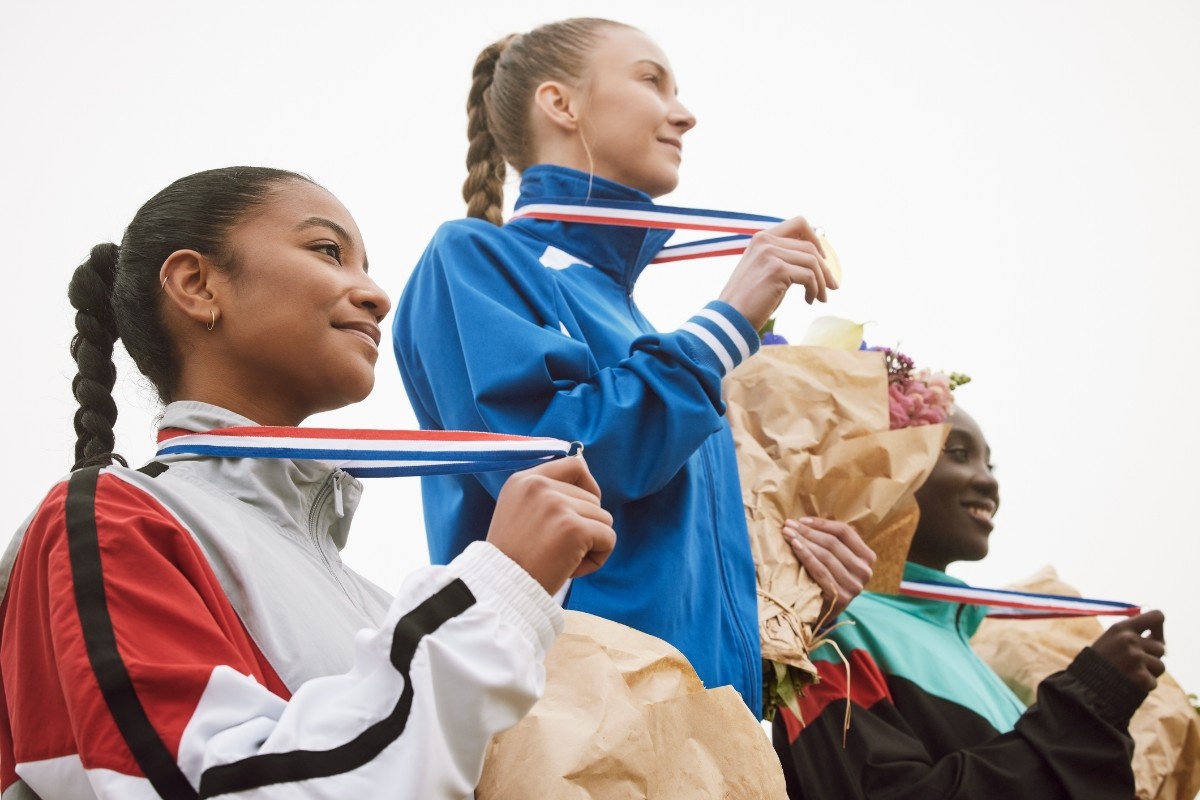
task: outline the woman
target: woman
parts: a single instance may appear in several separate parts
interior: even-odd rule
[[[1075,798],[1127,800],[1135,795],[1128,721],[1163,671],[1162,612],[1148,612],[1113,625],[1063,671],[1047,678],[1039,687],[1037,704],[1027,709],[968,646],[987,608],[919,598],[865,593],[852,602],[829,637],[838,644],[850,668],[848,687],[844,662],[827,647],[812,654],[822,680],[800,700],[803,723],[783,708],[775,725],[775,745],[782,759],[790,798]],[[916,493],[921,518],[908,555],[904,579],[958,583],[943,572],[951,562],[985,558],[999,500],[999,486],[991,467],[989,447],[977,422],[959,408],[949,420],[952,426],[942,454],[927,481]],[[853,703],[848,732],[843,732],[846,694]]]
[[[113,451],[113,344],[118,337],[165,402],[160,440],[216,428],[297,425],[311,414],[361,400],[372,389],[380,325],[391,303],[367,273],[367,254],[353,218],[331,194],[302,176],[278,170],[236,167],[198,173],[173,183],[141,207],[118,246],[98,245],[70,282],[78,329],[71,348],[79,364],[76,469],[49,493],[11,544],[0,572],[0,789],[6,797],[74,798],[193,797],[235,793],[240,797],[463,797],[472,793],[489,737],[521,718],[542,691],[542,658],[563,623],[549,592],[602,563],[613,542],[610,518],[581,459],[569,458],[515,475],[504,487],[484,542],[448,565],[417,572],[394,598],[345,567],[338,558],[362,487],[344,471],[319,460],[165,454],[138,470],[129,469]]]
[[[583,442],[621,541],[603,573],[570,584],[566,607],[603,616],[660,637],[683,651],[707,686],[733,684],[756,714],[761,708],[761,670],[754,575],[731,436],[722,412],[721,379],[760,346],[757,333],[792,284],[801,284],[808,302],[823,301],[835,284],[810,225],[798,217],[755,235],[720,296],[674,332],[658,332],[637,308],[632,296],[637,277],[669,237],[668,231],[524,218],[500,226],[505,164],[522,172],[519,208],[539,203],[646,203],[676,187],[684,137],[697,121],[677,98],[675,77],[664,52],[640,30],[607,20],[571,19],[498,41],[480,53],[468,102],[469,176],[463,188],[470,218],[442,225],[419,262],[402,296],[393,334],[401,374],[422,428],[462,428],[554,436]],[[495,504],[501,478],[484,475],[424,479],[424,505],[434,561],[447,561],[469,545]],[[869,563],[857,558],[851,571],[869,576]],[[838,538],[854,539],[853,530],[834,523]]]

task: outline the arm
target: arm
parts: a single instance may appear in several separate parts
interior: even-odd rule
[[[840,797],[885,800],[1035,797],[1050,800],[1084,797],[1097,800],[1133,797],[1132,743],[1125,728],[1145,693],[1089,648],[1065,671],[1051,676],[1039,686],[1038,701],[1019,719],[1014,730],[1001,735],[969,711],[903,681],[889,682],[865,650],[854,650],[847,654],[852,665],[851,697],[854,701],[845,748],[842,744],[845,681],[843,665],[818,660],[822,681],[809,691],[801,706],[807,725],[801,726],[785,710],[775,725],[775,743],[784,764],[790,799]]]
[[[544,653],[561,627],[561,612],[533,577],[491,544],[478,543],[448,566],[427,568],[407,580],[380,627],[356,634],[352,672],[308,680],[290,697],[235,615],[193,539],[168,512],[136,488],[103,475],[91,490],[72,479],[71,490],[54,493],[28,529],[4,603],[3,676],[6,697],[45,697],[36,709],[17,703],[9,718],[17,772],[41,796],[60,796],[88,783],[98,797],[126,797],[149,791],[146,777],[208,796],[240,791],[239,797],[294,797],[302,780],[305,797],[359,798],[384,785],[401,797],[462,797],[473,789],[489,737],[518,721],[542,692]],[[88,568],[75,530],[66,535],[72,507],[90,512],[101,571]],[[544,572],[548,583],[561,582],[572,570],[566,559]],[[91,602],[86,584],[102,592],[102,603]],[[45,754],[76,753],[46,762]]]
[[[423,425],[549,436],[582,441],[610,508],[653,493],[663,487],[707,437],[720,428],[723,409],[719,387],[723,374],[758,348],[756,330],[730,305],[716,301],[677,331],[644,335],[634,341],[627,356],[615,365],[599,368],[589,345],[563,332],[563,327],[579,331],[569,310],[558,306],[554,284],[539,265],[506,263],[513,257],[500,250],[511,234],[479,225],[445,225],[421,259],[404,293],[395,319],[394,340],[406,387]],[[495,497],[504,476],[480,475],[480,480]]]

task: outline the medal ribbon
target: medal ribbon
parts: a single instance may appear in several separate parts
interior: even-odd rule
[[[236,458],[319,459],[356,477],[394,477],[473,473],[504,470],[517,470],[578,453],[583,445],[555,439],[500,434],[450,431],[423,431],[246,426],[220,429],[197,433],[176,429],[160,430],[158,455],[189,454]]]
[[[585,204],[575,198],[563,197],[517,207],[510,220],[525,218],[673,230],[691,230],[726,233],[731,235],[663,247],[650,263],[658,263],[723,255],[740,255],[745,251],[751,235],[782,222],[780,218],[723,211],[665,206],[635,201],[589,201]]]
[[[1125,603],[1068,596],[988,589],[929,581],[915,581],[903,580],[900,587],[900,595],[989,607],[988,617],[1042,619],[1048,618],[1113,615],[1131,617],[1141,613],[1140,607]]]

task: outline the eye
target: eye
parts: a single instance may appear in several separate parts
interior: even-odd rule
[[[957,463],[968,463],[970,456],[970,452],[968,448],[961,446],[945,447],[942,452],[948,456]]]
[[[321,242],[313,245],[312,249],[317,252],[327,255],[339,264],[342,264],[342,257],[343,253],[341,245],[335,242]]]
[[[656,73],[652,73],[644,76],[643,79],[652,83],[657,86],[661,83],[661,76]]]

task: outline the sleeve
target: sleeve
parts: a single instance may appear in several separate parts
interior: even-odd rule
[[[721,379],[759,347],[757,332],[732,306],[718,301],[709,304],[676,331],[638,336],[620,362],[600,368],[589,344],[581,340],[570,309],[562,307],[555,285],[527,252],[518,254],[511,233],[450,223],[442,227],[416,267],[399,303],[393,330],[395,349],[408,395],[423,423],[447,429],[474,429],[577,440],[585,444],[588,461],[602,489],[606,505],[619,505],[653,494],[671,480],[685,462],[722,423]],[[494,498],[505,475],[485,474],[478,476]],[[631,454],[654,453],[654,458],[631,458]]]
[[[1131,765],[1133,744],[1125,728],[1145,694],[1089,648],[1082,652],[1066,671],[1050,676],[1039,686],[1037,703],[1028,709],[1011,732],[1000,734],[991,728],[968,746],[957,747],[945,740],[954,737],[954,712],[929,697],[928,715],[916,711],[909,696],[902,714],[884,676],[862,650],[851,654],[853,692],[849,731],[843,732],[846,690],[843,666],[818,661],[822,679],[803,701],[806,725],[783,709],[774,724],[773,741],[783,763],[789,798],[796,800],[836,797],[864,800],[968,800],[1010,798],[1128,800],[1135,792]]]
[[[29,746],[15,755],[17,773],[38,796],[77,796],[84,781],[100,799],[142,796],[272,798],[363,798],[386,794],[402,798],[462,798],[474,791],[489,738],[519,721],[544,690],[543,656],[562,627],[561,609],[521,568],[489,544],[478,542],[447,566],[426,568],[407,579],[379,629],[360,630],[354,638],[354,666],[348,673],[311,679],[289,696],[240,624],[193,539],[135,488],[102,477],[91,520],[75,525],[88,490],[75,474],[66,497],[66,537],[48,514],[28,532],[29,557],[19,559],[6,603],[3,646],[5,695],[10,698],[51,687],[62,698],[12,720],[12,740]],[[75,756],[46,760],[44,754],[70,749]],[[14,658],[29,669],[10,670]],[[58,710],[62,724],[46,718]]]

